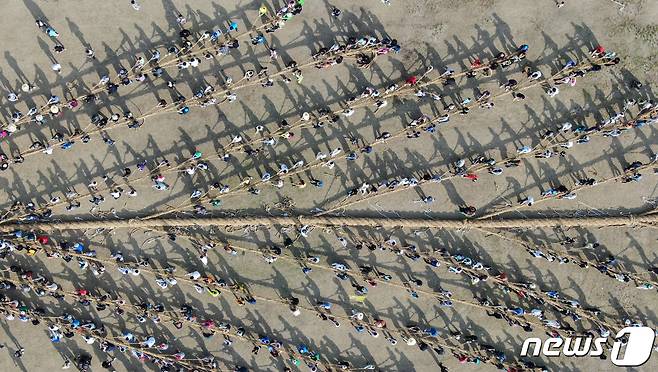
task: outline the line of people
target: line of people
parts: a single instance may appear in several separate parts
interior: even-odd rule
[[[559,184],[546,190],[541,193],[541,199],[535,200],[533,196],[527,196],[521,199],[517,205],[508,205],[479,217],[480,219],[489,218],[513,211],[517,211],[522,208],[526,207],[530,207],[536,204],[546,202],[555,199],[560,199],[571,200],[576,199],[578,192],[582,192],[602,185],[609,182],[618,181],[623,183],[634,182],[640,182],[642,178],[641,171],[648,169],[652,169],[654,174],[657,174],[653,169],[658,161],[658,154],[654,154],[648,162],[634,161],[624,168],[620,174],[598,180],[591,178],[585,178],[577,180],[572,188],[569,188],[563,184]]]
[[[587,243],[574,249],[574,252],[570,252],[563,249],[554,249],[547,245],[540,246],[529,245],[526,241],[516,238],[505,236],[503,238],[514,242],[523,246],[530,256],[537,259],[543,259],[551,263],[559,265],[569,264],[581,269],[588,269],[592,268],[604,275],[622,283],[633,283],[637,289],[646,290],[652,290],[658,288],[658,281],[652,278],[654,275],[658,274],[658,270],[652,267],[647,269],[645,273],[632,272],[624,267],[621,261],[613,255],[607,255],[603,259],[590,252],[600,246],[599,242]],[[564,246],[574,247],[575,238],[567,237],[560,243]]]

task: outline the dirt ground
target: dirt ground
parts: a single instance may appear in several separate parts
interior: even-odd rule
[[[475,110],[466,117],[456,117],[432,135],[393,140],[351,163],[339,162],[334,169],[316,168],[299,176],[324,180],[324,188],[264,187],[259,196],[243,193],[223,199],[217,214],[246,215],[287,212],[305,214],[334,206],[352,189],[363,183],[445,170],[458,159],[484,154],[497,158],[511,156],[520,146],[537,144],[541,133],[567,122],[594,124],[621,110],[625,99],[653,99],[653,84],[657,83],[658,1],[626,0],[623,10],[609,0],[569,0],[559,9],[553,0],[391,0],[390,7],[377,0],[306,1],[303,12],[267,38],[283,59],[271,64],[266,47],[247,45],[218,61],[204,61],[196,71],[168,72],[186,98],[206,83],[215,84],[230,76],[236,79],[259,65],[275,73],[288,60],[304,61],[319,48],[352,36],[394,37],[402,47],[401,53],[379,57],[370,69],[360,69],[348,62],[328,70],[305,70],[303,84],[277,84],[270,88],[252,87],[236,91],[238,101],[217,108],[195,109],[186,116],[171,114],[152,116],[137,130],[123,127],[107,132],[116,143],[109,147],[96,135],[89,144],[76,143],[72,149],[34,156],[0,174],[0,208],[6,209],[16,201],[44,202],[72,187],[82,194],[93,179],[104,185],[103,175],[117,180],[123,168],[167,158],[172,164],[185,160],[196,150],[215,154],[237,134],[255,139],[255,126],[275,127],[283,118],[293,122],[305,112],[329,107],[333,109],[368,86],[382,88],[423,72],[429,66],[465,70],[474,58],[487,59],[499,51],[513,52],[518,45],[529,44],[527,63],[549,75],[570,59],[581,60],[598,44],[618,53],[622,61],[618,66],[579,79],[576,87],[565,86],[557,97],[550,98],[540,87],[528,90],[522,103],[503,97],[493,110]],[[242,31],[258,23],[258,1],[142,0],[140,12],[132,9],[128,1],[22,0],[3,3],[0,81],[3,87],[2,116],[9,121],[14,106],[4,94],[28,81],[38,88],[22,99],[43,105],[48,94],[62,94],[66,82],[77,81],[76,93],[96,83],[100,76],[131,65],[135,57],[177,38],[176,12],[186,15],[192,31],[202,31],[236,21]],[[390,238],[429,249],[438,248],[475,257],[518,281],[533,281],[544,290],[554,290],[618,318],[631,318],[656,328],[656,291],[641,291],[589,269],[532,259],[522,247],[479,231],[389,231],[357,229],[335,232],[317,230],[296,242],[290,254],[315,252],[325,265],[342,261],[350,266],[373,265],[399,279],[420,278],[428,289],[444,288],[466,300],[488,295],[510,305],[518,299],[484,285],[474,286],[442,267],[434,270],[391,253],[342,247],[336,236]],[[9,256],[1,266],[19,263],[32,267],[67,288],[98,288],[125,296],[132,302],[158,299],[174,310],[187,301],[205,316],[229,321],[257,333],[273,334],[292,346],[304,343],[321,352],[327,360],[349,360],[356,368],[371,363],[384,371],[437,370],[440,362],[452,370],[493,370],[492,366],[461,365],[455,360],[353,332],[349,324],[331,328],[311,314],[292,317],[286,307],[261,303],[241,308],[228,298],[211,301],[185,286],[163,292],[149,277],[126,277],[111,269],[100,279],[78,269],[75,263]],[[458,206],[472,205],[485,214],[556,185],[587,176],[602,179],[613,177],[634,160],[647,161],[658,149],[656,128],[644,127],[615,138],[593,138],[590,144],[571,149],[566,156],[547,160],[529,159],[525,166],[506,170],[503,176],[482,175],[477,183],[456,179],[361,202],[337,213],[360,216],[459,218]],[[364,305],[350,300],[353,289],[327,269],[304,275],[296,264],[281,262],[270,265],[257,255],[244,253],[233,256],[212,252],[205,272],[246,282],[263,297],[296,296],[308,301],[331,300],[341,314],[355,308],[379,315],[396,328],[416,323],[473,334],[517,360],[525,337],[546,337],[540,328],[526,334],[469,306],[441,307],[429,296],[413,299],[402,288],[372,288]],[[369,107],[331,127],[305,129],[255,158],[211,159],[209,172],[191,177],[182,173],[168,177],[171,188],[166,192],[154,191],[149,181],[133,184],[139,197],[110,200],[90,214],[89,203],[74,212],[56,209],[54,219],[145,216],[170,207],[188,205],[192,191],[217,181],[234,186],[247,176],[260,177],[299,160],[312,161],[316,153],[349,146],[345,134],[369,142],[384,131],[396,131],[422,113],[434,116],[441,107],[432,101],[406,97],[376,112]],[[507,234],[539,245],[571,236],[579,243],[600,242],[599,250],[582,253],[599,259],[613,254],[627,271],[643,273],[658,263],[654,228],[630,228],[513,230]],[[581,192],[576,200],[554,200],[501,217],[616,215],[642,212],[656,206],[656,179],[650,170],[640,183],[609,182]],[[44,371],[61,368],[62,361],[83,351],[93,355],[93,370],[101,370],[102,352],[80,342],[50,343],[45,328],[2,321],[0,333],[0,371]],[[87,127],[94,111],[143,113],[163,98],[171,102],[171,93],[160,80],[123,89],[118,96],[104,97],[96,109],[86,107],[42,126],[31,124],[0,144],[6,154],[29,147],[34,140],[49,140],[54,132]],[[227,366],[243,365],[250,370],[282,370],[263,350],[257,357],[250,353],[251,345],[237,342],[227,348],[218,336],[208,341],[194,330],[146,324],[87,311],[87,315],[120,330],[127,328],[172,339],[191,356],[210,352]],[[186,241],[149,240],[149,232],[119,230],[110,232],[66,231],[55,235],[83,241],[105,257],[119,249],[128,257],[146,256],[164,267],[168,261],[187,269],[202,266]],[[459,101],[521,75],[518,67],[483,78],[458,80],[457,86],[441,92],[448,101]],[[283,243],[282,230],[228,231],[216,229],[212,235],[253,248]],[[533,358],[553,371],[619,370],[610,361],[593,358]],[[55,55],[52,41],[35,26],[34,19],[44,19],[58,31],[66,52]],[[52,312],[80,312],[82,308],[24,296],[29,303],[42,303]],[[153,369],[123,355],[113,364],[117,371]],[[658,368],[656,356],[637,370],[648,371]],[[84,49],[90,45],[96,52],[96,60],[86,59]],[[63,66],[60,75],[50,70],[53,58]],[[21,360],[12,355],[19,345],[26,350]],[[331,17],[331,6],[342,9],[340,17]],[[634,79],[644,84],[639,91],[629,86]],[[428,195],[436,200],[430,205],[419,201]]]

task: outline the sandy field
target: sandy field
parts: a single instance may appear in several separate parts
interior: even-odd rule
[[[77,141],[68,151],[55,146],[53,155],[38,153],[0,173],[0,208],[7,210],[17,201],[41,205],[73,188],[82,195],[94,179],[100,187],[122,182],[121,172],[128,167],[133,180],[143,176],[136,168],[144,160],[150,169],[163,159],[178,165],[200,150],[209,168],[191,176],[179,171],[167,175],[168,191],[156,191],[147,176],[130,184],[138,194],[114,199],[105,191],[106,202],[95,208],[84,198],[80,209],[53,208],[52,220],[123,219],[155,215],[193,217],[191,194],[217,182],[237,188],[242,179],[276,173],[282,164],[313,163],[317,153],[354,147],[351,137],[364,146],[386,131],[395,133],[420,115],[438,116],[449,103],[475,97],[485,90],[497,91],[509,79],[523,79],[522,65],[551,76],[569,60],[586,61],[591,50],[600,45],[622,58],[618,65],[578,78],[576,86],[562,85],[558,96],[550,98],[542,87],[528,88],[521,103],[502,96],[491,110],[475,108],[466,116],[453,115],[450,121],[417,138],[400,137],[377,145],[372,152],[353,161],[336,161],[335,167],[312,167],[286,179],[283,189],[264,184],[257,196],[243,191],[221,198],[221,205],[209,211],[219,216],[307,215],[330,209],[334,215],[394,218],[415,217],[460,219],[459,206],[476,206],[478,217],[492,213],[561,184],[572,185],[581,178],[617,179],[580,191],[576,200],[551,200],[501,213],[496,218],[616,216],[642,213],[658,206],[655,169],[647,167],[640,182],[620,183],[622,170],[634,161],[647,162],[658,149],[656,127],[644,126],[612,138],[595,137],[551,159],[526,158],[523,165],[496,176],[481,172],[477,182],[457,178],[366,199],[340,209],[347,192],[368,182],[448,172],[459,159],[512,157],[520,147],[538,145],[541,135],[568,122],[594,125],[621,111],[625,100],[652,100],[657,81],[658,1],[623,0],[624,8],[609,0],[569,0],[559,9],[553,0],[392,0],[388,7],[379,0],[306,1],[302,12],[265,39],[281,58],[271,61],[267,46],[249,44],[249,36],[230,55],[203,61],[197,69],[167,68],[165,78],[175,80],[178,93],[188,98],[207,85],[221,86],[228,76],[238,81],[247,70],[265,67],[270,75],[283,70],[288,61],[307,62],[312,53],[353,36],[396,39],[402,50],[377,57],[369,69],[361,69],[350,59],[328,69],[305,68],[303,83],[275,81],[272,87],[251,86],[234,90],[237,101],[208,108],[193,107],[188,115],[172,113],[148,116],[140,128],[115,127],[103,134],[115,142],[111,147],[96,133],[88,144]],[[473,285],[468,278],[448,271],[448,264],[435,268],[387,250],[356,249],[356,242],[395,239],[399,244],[469,256],[516,282],[533,282],[543,291],[555,290],[586,307],[598,307],[609,319],[631,319],[656,329],[656,290],[641,290],[596,271],[531,257],[523,246],[550,247],[594,260],[615,256],[619,269],[655,280],[647,271],[657,265],[655,226],[588,228],[544,228],[497,231],[439,229],[315,228],[304,238],[292,227],[275,226],[268,228],[194,228],[168,231],[180,234],[174,242],[161,232],[142,229],[66,230],[50,233],[58,241],[80,242],[106,260],[118,250],[129,260],[146,257],[158,268],[175,265],[181,275],[194,270],[247,284],[261,299],[254,305],[238,306],[229,293],[216,298],[199,295],[192,286],[182,284],[163,291],[150,275],[122,275],[112,266],[101,277],[80,269],[76,262],[10,253],[0,263],[5,275],[12,264],[32,269],[70,291],[81,288],[120,296],[130,303],[159,302],[174,312],[187,302],[201,318],[228,322],[255,335],[271,334],[291,350],[304,343],[329,363],[348,360],[356,371],[371,363],[380,371],[495,370],[493,364],[461,364],[447,352],[443,355],[359,333],[344,319],[339,328],[307,311],[295,318],[277,299],[294,296],[305,306],[329,300],[336,316],[349,316],[353,309],[386,321],[392,330],[412,325],[437,328],[445,338],[453,332],[471,335],[505,353],[509,360],[530,360],[552,371],[614,371],[622,369],[596,357],[519,357],[525,337],[547,337],[541,326],[527,332],[488,316],[475,299],[488,297],[505,306],[534,307],[490,282]],[[103,77],[133,65],[136,58],[180,40],[176,14],[185,15],[188,29],[198,33],[237,22],[239,33],[259,24],[259,1],[143,0],[138,12],[127,1],[11,0],[2,5],[0,73],[2,127],[16,110],[45,105],[49,95],[80,96]],[[334,111],[368,87],[383,90],[433,66],[437,77],[446,66],[458,72],[468,69],[474,59],[490,60],[498,52],[512,53],[522,43],[530,46],[523,64],[472,79],[460,77],[453,86],[427,88],[443,96],[442,102],[410,95],[395,98],[379,111],[371,105],[322,128],[307,127],[252,157],[240,152],[226,161],[220,156],[238,133],[247,141],[258,138],[257,125],[273,132],[284,119],[293,124],[305,113],[327,108]],[[228,347],[220,334],[206,340],[197,329],[138,321],[74,303],[3,289],[2,293],[57,316],[65,312],[103,323],[115,335],[126,329],[163,339],[192,359],[211,353],[223,370],[283,370],[285,358],[272,359],[265,349],[253,356],[251,343],[237,340]],[[170,103],[175,96],[163,77],[122,87],[116,95],[99,94],[99,100],[40,124],[30,123],[0,143],[1,150],[10,157],[37,141],[51,141],[55,133],[90,127],[94,112],[146,114],[163,98]],[[93,356],[91,369],[98,372],[107,355],[78,337],[51,344],[45,325],[0,321],[0,371],[52,371],[81,353]],[[365,302],[354,301],[354,281],[338,279],[330,264],[340,262],[354,269],[367,264],[394,277],[392,283],[370,287]],[[201,264],[196,247],[185,235],[235,244],[245,248],[230,256],[218,246],[208,254],[208,265]],[[158,370],[154,365],[115,352],[114,371]],[[288,258],[268,264],[259,250],[283,246],[286,236],[295,242],[283,249]],[[37,18],[57,29],[64,53],[54,53],[55,41],[34,25]],[[422,279],[422,293],[414,299],[404,287],[392,285]],[[299,264],[310,254],[319,257],[318,267],[304,275]],[[443,307],[431,292],[452,291],[455,306]],[[25,82],[36,88],[13,103],[6,98],[10,91],[18,92]],[[657,370],[656,355],[636,371]],[[308,184],[302,189],[289,185],[302,179]],[[93,61],[85,56],[86,47],[97,53]],[[567,247],[558,244],[568,236],[575,242]],[[338,18],[330,15],[334,5],[342,11]],[[63,67],[58,74],[50,68],[55,61]],[[13,355],[20,346],[26,350],[20,359]],[[268,5],[269,10],[284,5],[277,0]],[[322,180],[323,188],[311,186],[311,180]],[[580,248],[596,241],[600,246],[589,249]],[[591,323],[583,322],[580,331],[588,330]]]

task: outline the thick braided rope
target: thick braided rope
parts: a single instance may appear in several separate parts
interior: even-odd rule
[[[638,215],[611,217],[593,216],[589,217],[484,219],[486,220],[465,219],[388,218],[376,217],[322,216],[261,216],[227,217],[182,218],[128,219],[102,219],[79,221],[35,222],[0,224],[0,231],[8,231],[27,228],[47,231],[56,230],[70,230],[103,228],[107,229],[124,228],[170,227],[199,226],[241,226],[256,225],[269,226],[276,225],[343,226],[381,227],[388,228],[439,228],[452,229],[475,228],[533,228],[561,226],[566,227],[586,227],[635,226],[658,223],[658,214],[650,215]]]

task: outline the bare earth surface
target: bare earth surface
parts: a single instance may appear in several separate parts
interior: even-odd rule
[[[595,124],[621,110],[625,99],[652,99],[657,77],[658,1],[626,0],[624,11],[608,0],[569,0],[559,10],[551,0],[392,0],[389,7],[376,0],[305,1],[303,12],[274,33],[264,35],[282,58],[272,64],[266,46],[251,46],[247,38],[236,52],[181,72],[175,67],[166,71],[186,98],[207,84],[222,85],[227,75],[238,81],[246,70],[266,66],[272,75],[292,58],[301,64],[320,48],[353,36],[390,36],[402,46],[400,53],[379,56],[370,69],[360,69],[350,60],[329,69],[305,69],[303,84],[275,82],[273,88],[256,85],[235,91],[237,101],[203,109],[196,107],[187,115],[165,114],[148,117],[140,129],[116,128],[105,133],[116,142],[110,147],[96,134],[88,145],[79,141],[70,149],[31,156],[0,174],[0,207],[7,210],[15,201],[43,203],[73,187],[82,194],[93,179],[102,187],[104,174],[119,183],[121,170],[129,166],[138,178],[136,165],[145,159],[151,165],[166,157],[173,165],[190,158],[197,149],[207,156],[209,171],[190,176],[180,172],[166,176],[171,189],[157,192],[148,179],[133,184],[139,196],[114,200],[105,192],[106,202],[91,212],[87,197],[75,212],[54,207],[54,219],[131,218],[179,207],[178,216],[191,215],[190,193],[218,181],[236,188],[242,179],[277,172],[281,163],[313,162],[317,153],[350,146],[346,134],[368,144],[384,131],[395,132],[422,114],[437,116],[444,104],[412,96],[392,100],[376,113],[372,105],[331,126],[304,129],[253,158],[240,153],[225,162],[216,156],[240,132],[245,139],[260,138],[253,128],[261,124],[271,132],[281,120],[297,121],[303,113],[329,107],[334,110],[368,86],[380,89],[425,71],[428,66],[464,71],[475,58],[488,59],[500,51],[512,52],[522,43],[530,46],[525,63],[549,76],[570,59],[583,61],[598,44],[621,56],[621,64],[578,79],[576,86],[560,85],[560,95],[550,98],[540,86],[526,90],[524,102],[501,96],[491,110],[474,108],[468,116],[455,115],[432,134],[409,140],[404,135],[375,147],[373,152],[354,161],[337,161],[335,168],[317,167],[294,176],[290,181],[306,180],[307,188],[262,186],[259,196],[244,192],[227,196],[213,214],[309,213],[339,205],[349,190],[371,182],[447,171],[453,162],[483,154],[499,159],[515,155],[517,147],[537,145],[541,134],[566,122]],[[614,280],[596,271],[531,257],[520,244],[477,230],[394,230],[347,228],[332,231],[316,229],[283,252],[291,256],[318,255],[321,265],[306,276],[294,260],[267,264],[262,255],[243,251],[231,257],[218,246],[208,254],[208,266],[203,266],[193,245],[181,236],[174,243],[158,232],[139,230],[53,232],[60,240],[81,241],[104,258],[119,250],[128,258],[147,257],[159,268],[170,264],[248,283],[254,293],[267,298],[297,296],[305,306],[323,299],[334,303],[333,313],[345,315],[353,308],[386,320],[390,327],[403,328],[409,324],[432,325],[448,336],[453,331],[472,334],[516,360],[525,337],[548,337],[539,326],[529,333],[487,316],[484,309],[459,303],[444,308],[429,294],[412,298],[404,288],[382,284],[370,288],[365,303],[355,302],[351,282],[338,279],[329,264],[340,261],[352,268],[371,264],[400,282],[421,278],[425,291],[450,290],[455,298],[469,301],[486,296],[511,307],[525,303],[489,283],[472,285],[467,278],[388,251],[355,250],[356,240],[396,238],[398,243],[468,255],[519,282],[534,282],[543,290],[554,290],[610,316],[656,326],[657,292]],[[15,108],[45,104],[49,94],[63,95],[67,82],[77,81],[72,94],[83,92],[105,74],[114,75],[150,49],[178,40],[177,11],[188,17],[188,29],[200,32],[236,21],[242,32],[258,22],[258,1],[142,0],[140,12],[132,9],[128,1],[16,0],[3,3],[0,79],[4,91],[0,111],[7,122]],[[347,360],[356,368],[371,364],[384,371],[436,371],[440,362],[451,370],[495,370],[492,365],[461,364],[447,353],[443,356],[355,332],[347,320],[338,328],[307,311],[294,318],[286,306],[259,300],[256,305],[238,306],[228,293],[216,298],[199,295],[189,284],[162,291],[150,276],[124,276],[111,266],[100,278],[79,269],[77,263],[15,254],[2,260],[1,268],[16,264],[31,268],[70,290],[83,287],[118,294],[131,303],[160,302],[173,311],[188,302],[202,318],[225,320],[256,334],[271,334],[293,348],[303,342],[329,361]],[[647,161],[658,149],[656,129],[648,125],[614,138],[593,137],[589,145],[576,145],[563,157],[524,160],[525,164],[496,177],[481,171],[479,182],[455,179],[365,200],[333,213],[359,216],[461,218],[458,206],[475,205],[480,217],[532,194],[537,201],[545,189],[589,177],[601,180],[616,176],[632,161]],[[77,305],[15,292],[10,294],[56,315],[66,311],[101,321],[116,334],[125,329],[166,339],[189,356],[214,355],[224,370],[243,365],[250,370],[282,370],[284,364],[269,357],[266,350],[252,356],[250,343],[236,341],[226,347],[220,334],[206,340],[197,330],[144,323]],[[613,254],[624,270],[648,276],[647,270],[657,264],[655,227],[618,227],[597,229],[537,229],[506,231],[503,235],[541,245],[573,237],[572,253],[603,260]],[[52,344],[45,326],[0,321],[0,371],[52,371],[83,351],[93,356],[92,370],[102,370],[103,352],[77,338]],[[607,182],[579,192],[577,200],[551,200],[498,217],[617,215],[642,212],[656,206],[656,177],[649,168],[640,183]],[[172,93],[162,79],[123,87],[117,94],[40,125],[31,123],[0,143],[6,155],[28,148],[35,140],[50,141],[54,132],[87,127],[94,111],[148,113],[161,97],[171,103]],[[253,249],[283,244],[284,236],[294,237],[296,231],[280,228],[248,230],[194,229],[193,233]],[[509,78],[522,79],[521,65],[475,79],[458,78],[456,87],[427,89],[445,96],[444,103],[458,102],[486,90],[494,91]],[[553,371],[609,371],[621,369],[599,358],[530,358]],[[58,31],[66,52],[53,54],[54,42],[34,25],[35,18],[45,20]],[[121,353],[112,366],[118,371],[155,369]],[[37,87],[15,104],[6,100],[6,91],[17,91],[27,81]],[[650,371],[658,369],[657,356],[635,370]],[[60,75],[51,70],[52,57],[63,66]],[[577,249],[592,241],[601,243],[596,250]],[[84,56],[87,45],[96,51],[95,61]],[[332,5],[342,9],[340,18],[330,16]],[[311,178],[324,181],[322,189],[309,185]],[[26,349],[22,359],[13,357],[18,346]],[[640,91],[629,86],[634,79],[644,84]],[[430,205],[420,200],[428,195],[435,199]],[[349,240],[345,248],[337,237]]]

